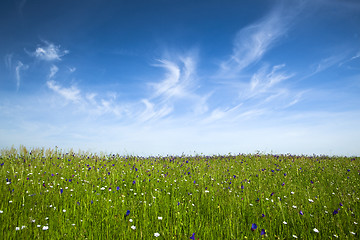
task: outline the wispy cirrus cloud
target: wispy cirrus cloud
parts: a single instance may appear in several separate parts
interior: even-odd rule
[[[4,58],[6,68],[8,69],[12,69],[12,64],[13,54],[6,54]]]
[[[28,65],[23,64],[21,61],[18,61],[18,62],[15,68],[15,73],[16,83],[17,91],[20,87],[21,79],[21,71],[28,69]]]
[[[202,114],[208,110],[207,101],[211,94],[200,95],[195,92],[199,87],[199,80],[196,72],[197,66],[196,61],[196,57],[190,54],[186,56],[178,56],[173,60],[164,59],[158,60],[158,63],[152,66],[163,68],[166,72],[163,79],[157,82],[151,82],[147,85],[153,90],[148,99],[143,99],[142,102],[146,107],[144,113],[147,117],[143,119],[151,119],[152,116],[157,118],[167,116],[173,111],[182,111],[179,109],[185,109],[186,113]]]
[[[43,41],[44,45],[37,47],[35,51],[30,54],[38,59],[46,61],[50,61],[61,60],[61,58],[65,55],[69,53],[69,51],[67,50],[61,50],[60,47],[52,43],[45,41]]]
[[[48,87],[50,89],[64,97],[67,100],[74,102],[80,102],[81,98],[80,91],[77,87],[73,86],[72,86],[69,88],[62,87],[62,86],[55,81],[54,80],[50,80],[46,82],[46,84]]]
[[[261,20],[239,31],[235,37],[233,51],[229,59],[221,63],[220,67],[222,75],[230,75],[236,74],[250,65],[259,61],[264,55],[276,42],[281,37],[285,34],[288,28],[288,20],[284,11],[280,9],[275,9],[267,16]]]
[[[59,69],[56,65],[52,65],[50,68],[50,72],[48,78],[51,79],[55,76]]]

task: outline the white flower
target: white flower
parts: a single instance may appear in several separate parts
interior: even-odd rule
[[[0,213],[3,213],[2,209],[1,211],[0,209]]]
[[[356,225],[359,223],[355,222],[353,223]]]
[[[23,225],[21,228],[22,229],[26,228],[27,227]]]
[[[48,220],[50,218],[46,217],[45,220]]]
[[[299,238],[295,235],[292,235],[294,239],[295,238]]]
[[[207,190],[205,190],[205,193],[209,193],[209,191]]]
[[[50,228],[47,226],[43,226],[42,230],[46,231],[47,230]],[[37,226],[40,227],[40,225]]]
[[[349,232],[353,235],[357,235],[356,234],[355,232],[351,232],[351,231]]]
[[[286,225],[288,223],[286,221],[282,221],[284,222],[282,223]]]
[[[37,225],[38,228],[42,226],[41,225]]]
[[[10,200],[9,203],[10,203],[14,202]]]
[[[75,226],[74,222],[72,225],[73,226]]]
[[[337,238],[338,238],[338,237],[335,233],[333,236]]]
[[[105,188],[103,187],[101,188],[99,189],[101,190],[105,190]]]
[[[162,217],[158,217],[158,220],[162,220],[163,218]]]
[[[314,201],[312,199],[308,199],[310,203],[313,203]]]
[[[20,230],[20,227],[16,227],[15,229],[16,231]]]
[[[131,229],[135,230],[136,228],[137,227],[133,225],[132,224]]]
[[[62,210],[65,214],[66,210],[65,209]]]
[[[129,219],[129,222],[133,222],[133,219]]]
[[[298,207],[294,205],[292,207],[295,209]]]
[[[294,194],[294,192],[291,192],[291,194]],[[295,236],[294,234],[293,236]]]
[[[317,233],[319,233],[319,230],[315,228],[312,230]]]
[[[159,237],[161,235],[158,233],[154,233],[155,238],[156,237]]]

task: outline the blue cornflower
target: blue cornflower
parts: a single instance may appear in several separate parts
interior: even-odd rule
[[[190,238],[191,239],[195,240],[195,234],[194,232]]]
[[[305,214],[300,210],[299,213],[301,215]]]
[[[254,222],[251,227],[251,229],[253,232],[256,228],[257,230],[257,226]]]
[[[130,214],[130,210],[127,210],[127,211],[124,217],[125,218]]]
[[[265,235],[265,229],[262,229],[260,235]]]
[[[60,193],[62,194],[63,193],[63,189],[60,189]]]
[[[334,210],[333,215],[334,215],[338,214],[338,210]]]

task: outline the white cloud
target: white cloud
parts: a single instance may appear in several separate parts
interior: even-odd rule
[[[22,70],[24,70],[28,69],[28,65],[24,65],[21,61],[18,61],[18,63],[16,67],[15,68],[15,72],[16,84],[17,90],[19,89],[21,81],[21,76],[20,74]]]
[[[55,76],[59,69],[56,65],[52,65],[50,68],[50,73],[48,77],[50,79],[51,79]]]
[[[238,73],[242,70],[250,65],[259,61],[270,48],[274,45],[276,41],[286,33],[290,21],[289,17],[284,9],[277,8],[271,12],[268,16],[258,22],[251,25],[239,31],[235,38],[233,52],[229,59],[221,64],[221,74],[229,75]]]
[[[157,109],[153,103],[146,99],[143,99],[142,102],[145,106],[145,110],[139,115],[138,116],[138,120],[141,122],[145,122],[151,120],[156,120],[164,117],[170,114],[173,110],[173,109],[171,106],[165,105]]]
[[[76,71],[76,68],[74,67],[68,67],[69,72],[72,73]]]
[[[61,56],[62,57],[70,52],[67,50],[61,50],[60,47],[46,41],[44,41],[45,44],[46,45],[37,47],[37,49],[32,54],[32,55],[41,60],[48,61],[61,60]]]
[[[62,96],[67,100],[68,100],[75,102],[79,102],[81,99],[80,92],[81,91],[74,86],[73,86],[70,88],[65,88],[59,85],[56,81],[52,80],[50,80],[46,82],[46,83],[49,88]]]
[[[6,54],[4,59],[5,61],[5,65],[7,69],[12,69],[12,62],[13,54]]]

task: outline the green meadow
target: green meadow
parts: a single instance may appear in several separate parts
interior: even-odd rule
[[[344,157],[253,154],[199,156],[156,156],[152,157],[124,156],[113,154],[95,154],[71,151],[67,152],[56,149],[36,149],[28,150],[24,147],[1,150],[0,159],[0,239],[205,239],[359,239],[360,230],[360,157]]]

